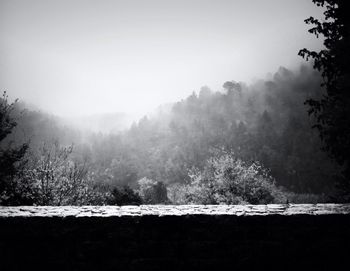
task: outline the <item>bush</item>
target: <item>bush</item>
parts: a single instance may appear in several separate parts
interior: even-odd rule
[[[138,205],[142,204],[142,200],[140,196],[136,193],[128,186],[125,186],[121,188],[114,188],[111,193],[110,199],[108,200],[108,204],[111,205],[120,205],[118,206],[127,205]]]
[[[96,185],[93,185],[93,180],[89,177],[87,168],[85,164],[79,164],[72,161],[69,157],[73,150],[73,146],[65,147],[60,147],[56,141],[54,144],[45,144],[41,147],[40,152],[37,158],[31,156],[31,162],[24,171],[23,175],[18,178],[17,183],[25,184],[31,194],[29,197],[33,200],[33,204],[38,205],[79,205],[104,204],[106,195],[96,189]],[[25,191],[19,191],[23,194]]]
[[[145,178],[143,178],[138,181],[139,189],[139,194],[145,204],[161,204],[168,203],[167,189],[164,183],[163,182],[155,181],[151,179]]]
[[[186,199],[188,203],[203,204],[262,204],[286,202],[286,198],[283,192],[274,185],[274,180],[269,173],[269,171],[257,162],[247,163],[235,157],[233,153],[224,153],[208,160],[206,165],[203,170],[192,170],[190,173],[191,182],[186,188]]]
[[[173,184],[167,188],[167,194],[170,202],[173,204],[179,205],[184,204],[188,204],[187,194],[188,188],[188,186],[181,184],[176,183],[174,184]]]

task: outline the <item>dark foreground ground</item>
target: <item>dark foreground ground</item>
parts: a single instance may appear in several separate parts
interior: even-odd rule
[[[0,207],[0,270],[182,270],[226,270],[255,269],[264,270],[268,269],[291,270],[350,270],[350,205],[321,204],[312,205],[226,206],[152,206],[130,207]]]

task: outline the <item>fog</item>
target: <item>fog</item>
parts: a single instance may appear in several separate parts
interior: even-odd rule
[[[346,49],[346,28],[330,10],[334,6],[317,7],[312,0],[254,0],[112,1],[0,1],[0,144],[0,205],[128,205],[151,204],[247,204],[348,202],[350,198],[341,186],[348,179],[344,164],[343,146],[348,140],[345,110],[341,110],[347,97],[339,99],[340,106],[331,104],[324,97],[347,86],[348,73],[344,73],[339,85],[330,85],[329,80],[334,74],[326,75],[324,70],[339,71],[316,58],[321,69],[311,61],[302,60],[312,49],[331,56],[327,61],[347,66]],[[317,29],[323,37],[316,38],[306,20],[311,16],[326,23]],[[334,132],[342,131],[343,141],[338,141],[338,135],[325,139],[323,123]],[[326,118],[316,110],[323,101],[329,103]]]
[[[302,21],[309,16],[320,17],[322,10],[313,5],[311,1],[299,0],[255,0],[245,1],[237,0],[195,1],[191,0],[167,1],[34,1],[0,0],[0,89],[8,91],[10,98],[18,98],[43,110],[64,117],[75,117],[87,115],[123,112],[138,117],[152,110],[161,104],[178,101],[205,85],[214,90],[221,90],[222,83],[228,80],[250,82],[256,78],[264,78],[267,73],[274,72],[281,66],[290,68],[297,67],[302,59],[296,54],[300,48],[320,48],[322,41],[314,38],[307,32],[308,26]]]

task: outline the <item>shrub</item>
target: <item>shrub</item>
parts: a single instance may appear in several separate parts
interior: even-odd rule
[[[30,187],[31,197],[33,200],[33,204],[40,205],[76,205],[103,204],[105,195],[97,190],[88,174],[88,170],[85,164],[78,164],[69,159],[70,154],[72,153],[73,147],[60,147],[56,141],[53,145],[44,143],[37,158],[32,157],[31,162],[24,171],[23,175],[17,181]]]
[[[188,188],[188,186],[186,185],[176,183],[171,185],[167,188],[167,194],[170,202],[173,204],[179,205],[184,204],[188,204],[187,194]]]
[[[163,203],[163,204],[168,202],[167,189],[164,183],[163,182],[155,181],[151,179],[145,178],[143,178],[138,181],[139,189],[139,194],[145,204],[158,204]]]
[[[282,202],[287,202],[283,192],[274,185],[274,180],[269,173],[269,171],[257,162],[247,163],[235,157],[233,153],[224,153],[208,160],[206,165],[203,170],[194,169],[190,173],[191,183],[187,185],[186,198],[188,203],[203,204],[264,204]]]
[[[121,188],[117,188],[117,187],[112,190],[111,195],[108,201],[109,206],[110,205],[120,205],[118,206],[127,205],[138,205],[142,204],[142,200],[140,196],[136,193],[128,186],[125,186]]]

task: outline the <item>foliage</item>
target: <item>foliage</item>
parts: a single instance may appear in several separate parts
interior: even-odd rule
[[[339,169],[321,149],[322,143],[316,130],[311,128],[315,121],[307,115],[307,107],[302,103],[308,98],[319,99],[323,94],[319,86],[322,79],[319,73],[307,66],[303,66],[298,70],[293,72],[285,68],[281,68],[267,79],[257,81],[249,86],[241,82],[229,81],[225,83],[222,90],[214,92],[207,87],[174,104],[165,107],[133,124],[129,130],[116,134],[81,133],[62,123],[58,119],[39,112],[27,110],[6,140],[24,140],[28,134],[30,138],[30,151],[27,155],[28,164],[26,174],[30,176],[43,159],[42,142],[49,142],[56,138],[61,146],[68,146],[74,141],[74,147],[62,167],[58,167],[55,174],[59,186],[69,170],[79,171],[84,168],[86,172],[81,180],[93,192],[95,204],[105,204],[113,201],[112,190],[117,187],[119,192],[114,193],[118,199],[123,192],[121,187],[126,185],[138,193],[145,204],[166,203],[170,200],[174,203],[189,203],[186,193],[188,189],[196,190],[196,186],[186,187],[194,178],[187,173],[190,169],[195,168],[202,173],[207,166],[207,160],[216,155],[216,149],[224,149],[235,153],[235,157],[243,163],[241,167],[249,167],[253,161],[269,169],[276,186],[295,193],[313,194],[332,193],[333,189],[334,179],[340,173]],[[34,178],[21,178],[19,189],[25,195],[29,195],[28,204],[37,204],[34,199],[38,193],[44,194],[38,187],[38,175]],[[73,204],[93,204],[85,200],[62,200]],[[36,187],[34,192],[23,192],[26,187]],[[138,183],[142,177],[149,181],[142,182]],[[15,108],[18,112],[23,108]],[[242,202],[237,196],[237,202]]]
[[[138,205],[142,204],[142,200],[140,196],[133,190],[128,186],[124,186],[121,188],[117,188],[117,187],[112,190],[110,199],[108,200],[108,204],[111,205],[120,205],[118,206],[127,205]]]
[[[18,192],[19,186],[13,179],[20,174],[26,162],[23,158],[28,148],[28,144],[21,144],[18,146],[12,146],[9,144],[4,148],[3,144],[5,139],[12,131],[16,127],[17,123],[15,119],[11,115],[17,100],[13,103],[9,104],[6,92],[4,92],[2,98],[0,98],[0,205],[15,205],[21,202],[27,202],[27,199],[24,193]]]
[[[163,182],[157,181],[155,181],[151,179],[145,178],[143,178],[138,181],[139,188],[138,192],[142,199],[145,204],[163,204],[168,202],[167,191],[167,189]]]
[[[314,26],[308,31],[318,37],[321,35],[324,37],[324,49],[318,52],[312,51],[305,48],[299,51],[299,55],[307,59],[312,58],[314,61],[314,68],[322,73],[323,81],[322,85],[326,90],[326,94],[318,99],[309,99],[305,102],[310,106],[309,112],[316,117],[317,121],[316,127],[318,128],[321,137],[325,145],[325,149],[339,164],[343,166],[343,172],[344,176],[347,181],[347,186],[346,190],[350,193],[350,185],[348,181],[350,177],[350,142],[349,138],[350,130],[350,95],[349,91],[350,83],[350,73],[349,68],[350,56],[349,52],[350,44],[350,18],[348,15],[350,5],[348,0],[312,0],[317,5],[325,8],[324,19],[320,21],[312,17],[305,20],[306,23]]]
[[[203,170],[193,170],[190,174],[191,182],[187,187],[187,198],[190,203],[201,204],[264,204],[280,202],[285,202],[286,199],[281,191],[274,185],[274,180],[270,175],[267,169],[256,162],[247,163],[235,157],[234,153],[224,153],[208,160],[207,164]]]
[[[44,143],[40,151],[40,155],[36,160],[31,161],[31,165],[26,168],[23,175],[20,179],[26,183],[31,184],[32,193],[35,200],[35,204],[40,205],[81,205],[92,204],[101,197],[97,195],[97,191],[93,188],[93,184],[89,181],[87,173],[88,172],[85,164],[78,164],[69,159],[69,157],[73,150],[73,146],[61,147],[57,141],[52,144]]]
[[[187,194],[188,194],[189,189],[188,185],[180,184],[178,182],[167,187],[167,193],[169,200],[171,204],[180,205],[185,204],[189,204],[188,198]]]

